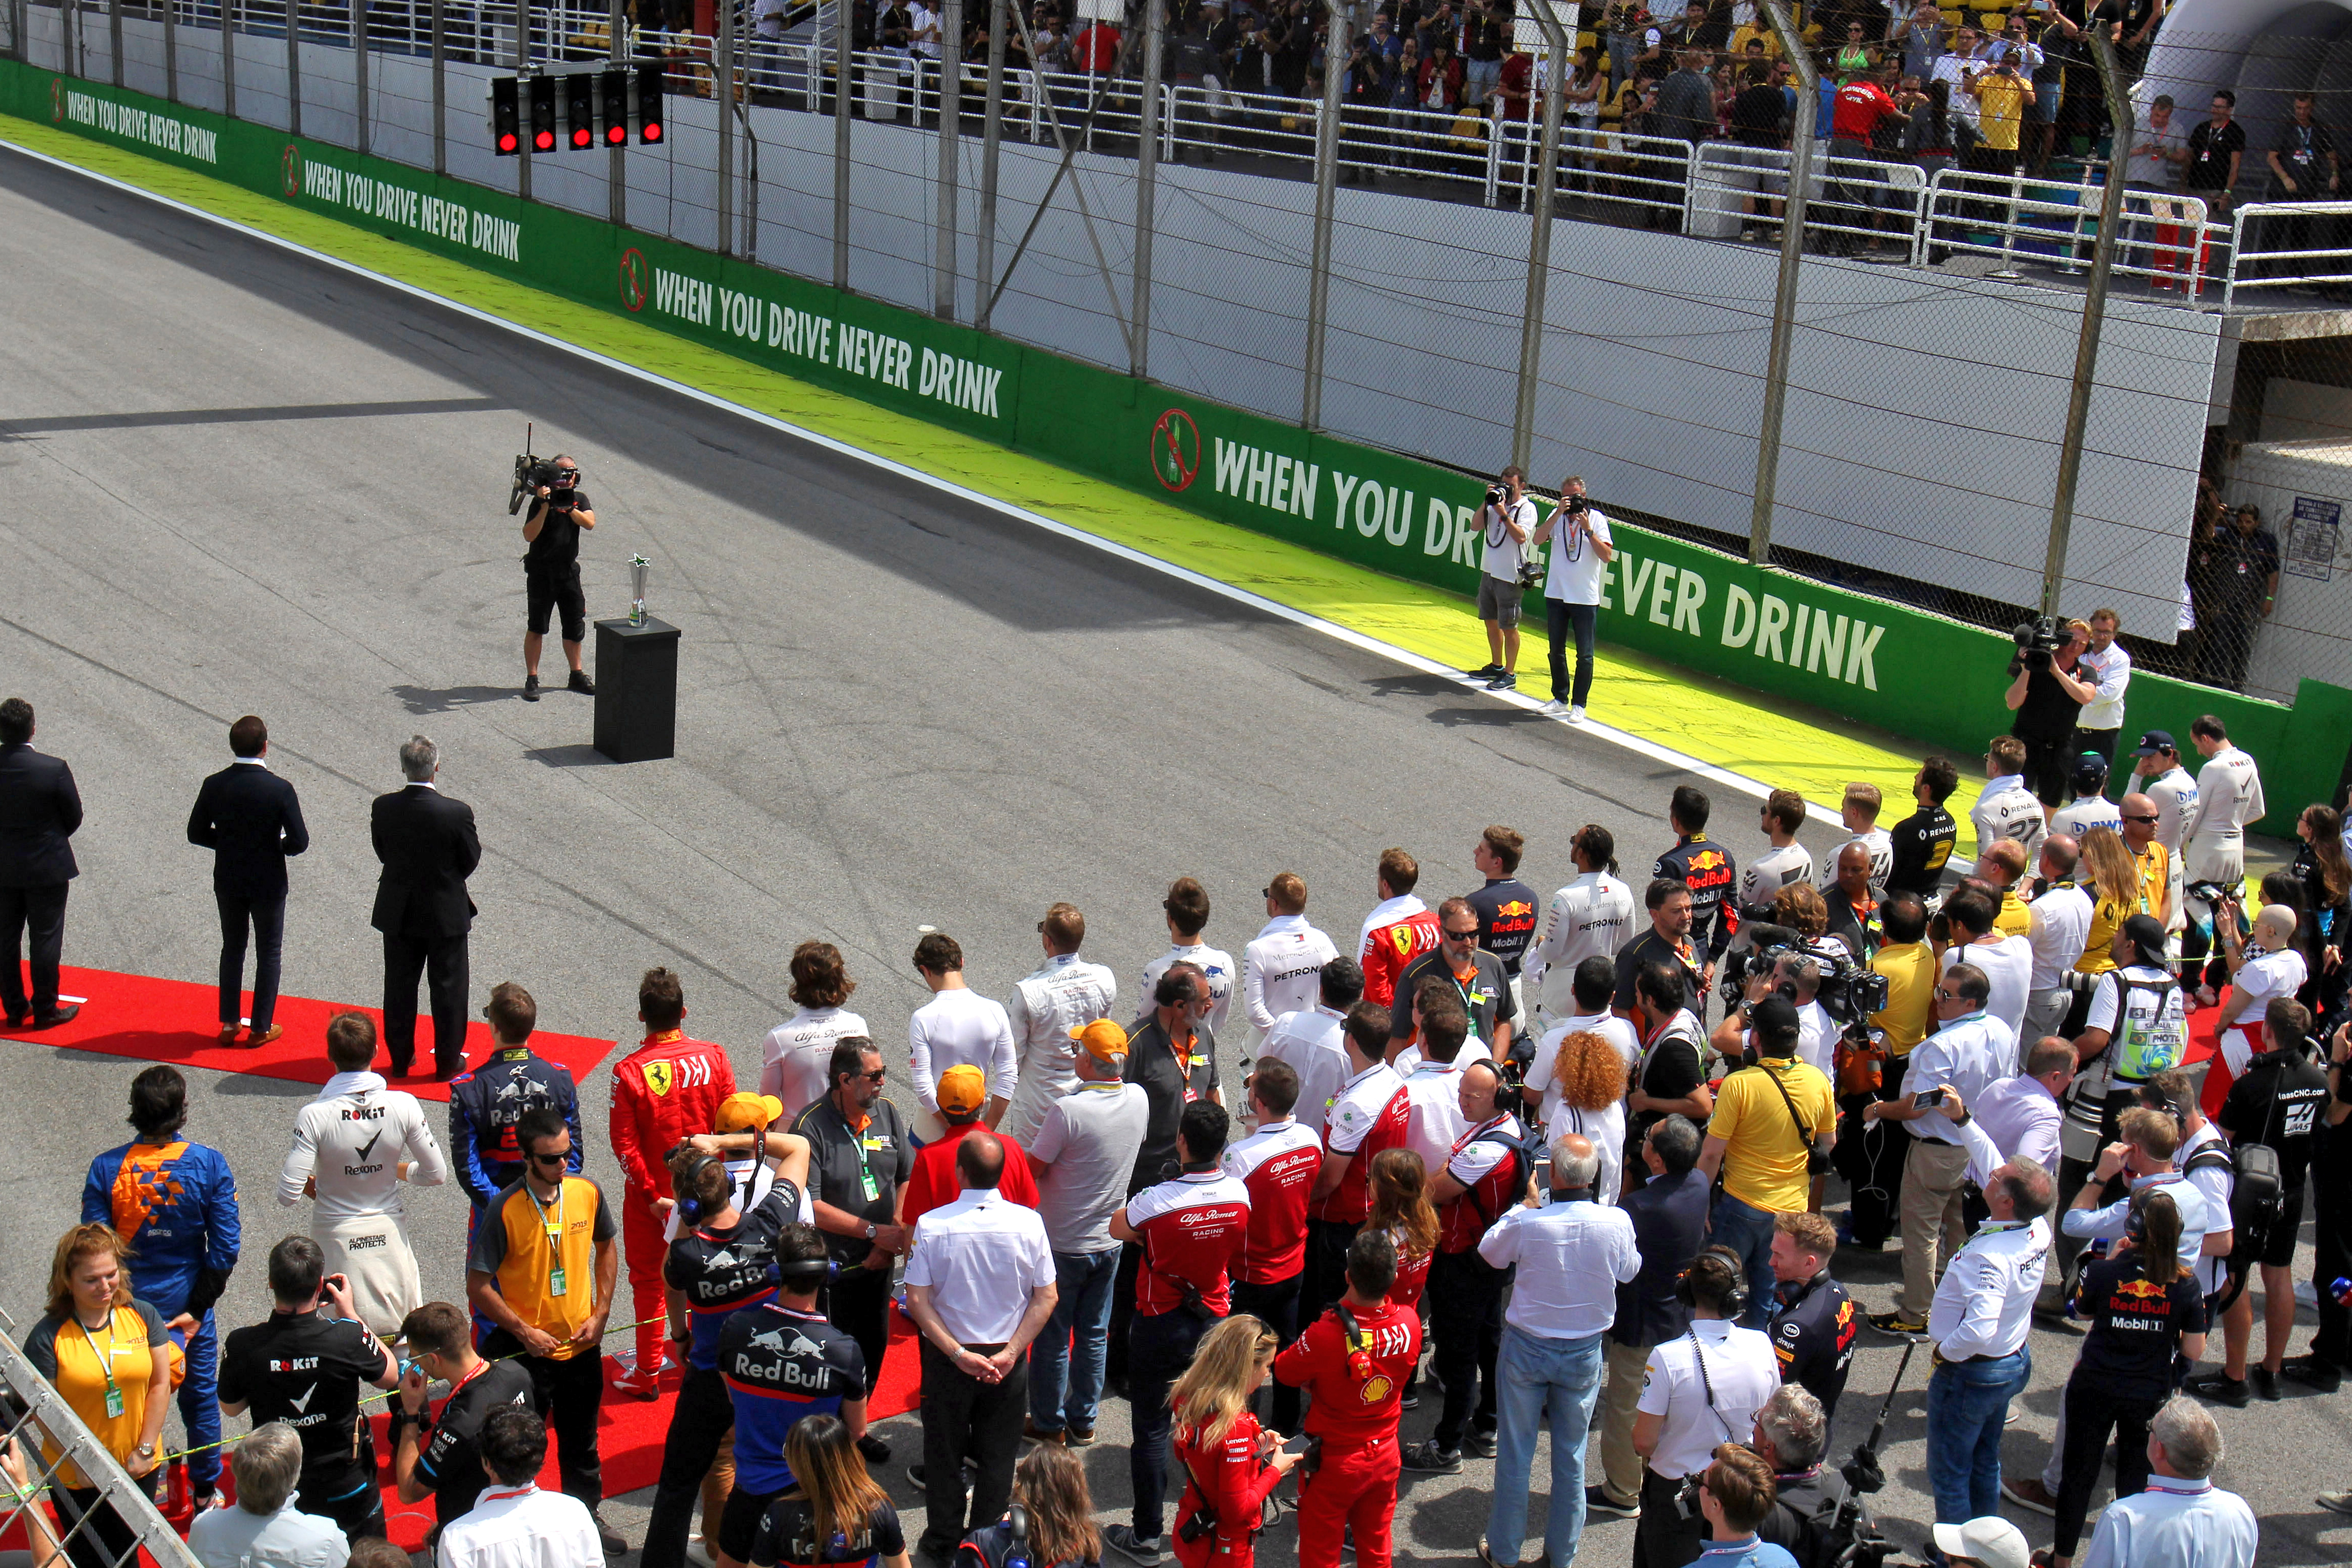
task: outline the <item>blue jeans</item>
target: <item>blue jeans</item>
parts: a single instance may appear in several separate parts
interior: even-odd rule
[[[1031,1420],[1040,1431],[1057,1432],[1068,1427],[1089,1432],[1094,1429],[1104,1381],[1113,1283],[1121,1253],[1116,1247],[1104,1251],[1086,1254],[1054,1253],[1059,1295],[1049,1323],[1032,1344],[1029,1390]],[[1071,1347],[1075,1330],[1076,1354]]]
[[[1506,1325],[1496,1364],[1499,1393],[1496,1462],[1486,1538],[1496,1562],[1517,1563],[1527,1527],[1530,1473],[1538,1434],[1548,1425],[1551,1436],[1550,1489],[1544,1539],[1545,1559],[1554,1568],[1565,1568],[1573,1561],[1585,1521],[1585,1456],[1591,1414],[1601,1379],[1603,1335],[1567,1340],[1548,1339]]]
[[[1775,1230],[1773,1215],[1726,1194],[1717,1196],[1710,1218],[1709,1245],[1727,1247],[1741,1258],[1749,1291],[1747,1306],[1738,1321],[1745,1326],[1760,1329],[1767,1325],[1774,1295],[1776,1280],[1770,1258],[1771,1244]]]
[[[2022,1348],[2012,1355],[1937,1366],[1927,1387],[1927,1471],[1935,1500],[1937,1522],[1956,1524],[2000,1512],[2000,1449],[2009,1403],[2026,1384],[2031,1375],[2031,1353]]]

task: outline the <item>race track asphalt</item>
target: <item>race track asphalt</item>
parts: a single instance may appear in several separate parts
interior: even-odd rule
[[[746,1078],[785,1002],[790,948],[807,936],[837,942],[862,984],[855,1002],[901,1069],[919,927],[956,935],[977,988],[998,996],[1033,966],[1037,917],[1065,897],[1090,916],[1089,954],[1117,967],[1125,991],[1164,942],[1158,901],[1174,875],[1199,876],[1216,902],[1209,940],[1237,953],[1262,920],[1250,886],[1286,868],[1307,879],[1316,919],[1347,943],[1372,899],[1373,858],[1391,843],[1421,855],[1425,893],[1468,890],[1478,829],[1511,822],[1530,838],[1527,879],[1546,891],[1568,879],[1567,839],[1586,820],[1610,826],[1636,878],[1661,847],[1675,770],[1150,571],[50,166],[0,152],[0,262],[16,280],[0,349],[0,684],[37,704],[42,747],[72,762],[89,810],[68,921],[68,963],[199,982],[211,978],[217,942],[204,858],[181,832],[197,780],[225,762],[226,723],[250,710],[269,720],[273,763],[301,790],[316,847],[296,864],[285,965],[289,994],[373,1000],[380,988],[366,805],[396,782],[394,748],[416,731],[441,743],[446,788],[476,807],[485,847],[472,950],[475,1003],[500,978],[530,985],[550,1029],[628,1038],[636,974],[659,963],[681,972],[696,1034],[725,1043]],[[583,549],[592,615],[624,613],[629,554],[652,560],[654,612],[684,631],[677,761],[614,767],[590,749],[590,702],[562,692],[520,702],[520,531],[504,511],[508,464],[530,419],[541,451],[576,454],[602,522]],[[21,1326],[37,1313],[50,1242],[71,1219],[89,1156],[120,1139],[124,1061],[34,1045],[0,1044],[0,1301]],[[2340,1561],[2351,1534],[2309,1499],[2343,1483],[2347,1405],[2309,1395],[2223,1417],[2232,1450],[2222,1476],[2264,1515],[2264,1563]],[[228,1152],[245,1196],[249,1250],[222,1309],[229,1324],[264,1313],[260,1252],[305,1220],[268,1198],[301,1087],[199,1070],[190,1133]],[[1460,1477],[1406,1478],[1397,1546],[1412,1562],[1469,1560],[1484,1523],[1491,1465],[1473,1460]],[[1885,1527],[1908,1550],[1923,1534],[1923,1365],[1916,1362],[1889,1427]],[[2072,1353],[2071,1334],[2044,1328],[2009,1460],[2039,1466]],[[454,1291],[465,1205],[454,1186],[411,1201],[429,1294]],[[1836,1436],[1841,1455],[1861,1436],[1896,1363],[1894,1344],[1865,1332]],[[1087,1465],[1106,1521],[1126,1517],[1125,1408],[1110,1404]],[[911,1416],[886,1430],[899,1452],[884,1474],[913,1531],[921,1511],[903,1469],[920,1447]],[[1750,800],[1717,790],[1724,842],[1743,858],[1762,847]],[[618,1184],[602,1134],[610,1079],[583,1084],[592,1174]],[[1840,1263],[1870,1309],[1888,1304],[1894,1252]],[[1595,1523],[1587,1560],[1626,1561],[1633,1527]],[[643,1528],[643,1493],[607,1509],[632,1540]],[[1259,1543],[1270,1563],[1296,1558],[1288,1524]],[[1843,837],[1832,822],[1805,829],[1817,853]],[[1408,1439],[1426,1435],[1435,1400],[1405,1419]],[[1220,1050],[1230,1079],[1248,1031]]]

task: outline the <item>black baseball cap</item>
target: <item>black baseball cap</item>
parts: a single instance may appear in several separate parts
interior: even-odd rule
[[[1774,994],[1766,997],[1748,1009],[1750,1026],[1759,1035],[1769,1037],[1797,1031],[1801,1026],[1796,1005],[1784,996]]]
[[[2151,730],[2141,734],[2135,754],[2143,758],[2161,752],[2177,752],[2178,749],[2173,737],[2168,731]]]
[[[2144,954],[2161,963],[2168,945],[2168,934],[2162,922],[2151,914],[2139,913],[2132,916],[2123,924],[2122,934]]]

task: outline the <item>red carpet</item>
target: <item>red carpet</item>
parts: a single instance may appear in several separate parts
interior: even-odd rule
[[[0,1038],[310,1084],[323,1084],[333,1072],[324,1056],[323,1031],[331,1016],[359,1010],[382,1024],[377,1009],[281,994],[276,1018],[286,1032],[269,1047],[253,1050],[218,1044],[217,988],[214,985],[68,967],[61,973],[61,994],[84,998],[79,1016],[60,1027],[42,1031],[0,1029]],[[541,1032],[531,1037],[532,1048],[583,1079],[614,1049],[614,1041]],[[420,1016],[415,1067],[423,1076],[394,1080],[395,1086],[427,1100],[446,1101],[447,1087],[432,1079],[431,1020]],[[467,1060],[478,1064],[489,1054],[493,1043],[487,1026],[477,1018],[467,1028]],[[380,1054],[376,1069],[387,1072],[388,1061]]]

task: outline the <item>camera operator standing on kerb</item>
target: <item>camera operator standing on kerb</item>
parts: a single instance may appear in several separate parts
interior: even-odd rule
[[[2083,622],[2043,617],[2017,630],[2019,647],[2009,667],[2012,680],[2005,695],[2006,706],[2016,714],[2011,733],[2026,744],[2023,784],[2043,805],[2045,816],[2065,803],[2072,770],[2074,736],[2084,707],[2098,696],[2098,686],[2076,673],[2077,660],[2090,642],[2089,628]]]
[[[1582,724],[1591,680],[1598,611],[1605,570],[1614,552],[1607,517],[1588,506],[1581,479],[1572,475],[1562,482],[1560,503],[1535,533],[1535,544],[1552,544],[1544,587],[1552,700],[1543,710],[1555,715],[1564,709],[1570,723]],[[1565,658],[1565,639],[1571,626],[1577,637],[1577,663],[1573,686],[1570,687]]]
[[[527,629],[523,647],[527,676],[522,696],[527,702],[540,698],[539,658],[551,612],[560,610],[562,637],[570,673],[566,689],[593,696],[594,684],[581,666],[586,625],[584,596],[580,581],[578,557],[580,531],[595,527],[595,517],[587,493],[578,489],[580,470],[575,458],[559,453],[544,468],[533,473],[535,500],[521,530],[526,543]]]
[[[1470,673],[1473,679],[1484,679],[1486,690],[1514,690],[1520,637],[1518,627],[1527,584],[1523,580],[1531,535],[1537,528],[1537,503],[1525,493],[1523,471],[1515,464],[1505,468],[1496,482],[1490,486],[1477,517],[1485,537],[1476,610],[1486,627],[1490,655],[1488,664]]]

